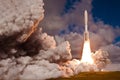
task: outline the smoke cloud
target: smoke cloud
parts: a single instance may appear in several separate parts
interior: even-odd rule
[[[1,13],[0,18],[1,18],[0,23],[1,27],[0,25],[0,36],[3,35],[11,35],[15,33],[15,32],[19,32],[26,29],[27,27],[27,29],[33,26],[34,22],[40,18],[42,20],[44,13],[43,15],[44,10],[43,9],[43,5],[44,5],[42,0],[29,1],[27,0],[28,1],[22,0],[21,1],[13,0],[15,1],[11,0],[4,0],[6,1],[0,0],[1,4],[0,5],[0,15]]]
[[[81,52],[82,48],[82,43],[83,39],[81,34],[71,32],[70,34],[62,35],[63,36],[56,35],[55,37],[47,34],[48,33],[42,32],[42,28],[38,27],[35,31],[32,27],[32,31],[30,28],[32,26],[28,23],[23,23],[21,24],[21,20],[25,20],[27,19],[29,23],[29,21],[33,21],[33,25],[39,18],[41,20],[43,17],[43,11],[44,13],[43,4],[43,0],[24,0],[19,1],[17,0],[5,0],[0,2],[8,6],[10,6],[6,4],[9,3],[11,7],[9,8],[12,9],[13,7],[13,12],[20,20],[18,23],[20,23],[20,25],[13,26],[13,25],[10,26],[4,25],[6,27],[5,29],[1,29],[1,34],[6,38],[1,38],[0,41],[0,79],[9,80],[9,79],[13,80],[20,79],[18,80],[31,79],[36,79],[43,80],[53,78],[63,77],[67,77],[72,76],[79,73],[79,72],[94,71],[101,71],[106,65],[110,63],[109,56],[108,52],[104,51],[105,50],[110,51],[110,55],[114,54],[109,49],[110,48],[108,44],[112,44],[111,43],[115,37],[113,29],[101,22],[97,23],[94,23],[91,15],[89,16],[90,21],[89,24],[94,26],[90,28],[91,32],[90,34],[95,36],[95,38],[91,37],[92,40],[96,42],[97,43],[90,42],[95,45],[94,46],[94,53],[92,53],[93,61],[94,59],[94,64],[84,63],[79,60],[73,58],[80,56],[79,52]],[[80,2],[73,5],[76,9],[69,13],[65,14],[61,16],[60,14],[63,9],[66,2],[63,0],[55,1],[57,0],[47,0],[45,1],[44,1],[46,6],[45,7],[46,12],[45,15],[46,16],[44,20],[39,26],[43,26],[43,30],[49,33],[50,34],[54,34],[58,32],[63,29],[66,29],[66,27],[69,23],[73,23],[77,24],[82,27],[83,25],[83,18],[82,13],[84,9],[88,9],[89,13],[90,14],[92,13],[90,12],[92,8],[91,4],[92,0],[81,0]],[[25,31],[26,32],[29,32],[29,30],[33,32],[25,42],[17,42],[18,38],[20,35],[15,33],[21,31],[20,34],[26,35]],[[25,13],[31,14],[34,18],[35,19],[29,18],[28,20],[24,14]],[[8,20],[8,24],[10,19],[14,20],[13,17],[11,19],[11,13],[7,18],[4,16],[2,16],[3,19]],[[112,34],[109,36],[104,36],[106,27],[108,30],[108,34]],[[115,46],[113,47],[117,50],[119,50],[120,49]],[[101,41],[106,41],[101,44],[99,44],[99,42],[103,42]],[[19,16],[17,15],[20,11],[21,15]],[[2,21],[2,19],[1,18],[1,22],[6,23],[6,21]],[[17,23],[13,21],[12,24],[17,24]],[[9,10],[8,8],[5,7],[5,10]],[[80,10],[76,7],[81,7]],[[93,32],[94,30],[98,32],[94,33]],[[2,12],[2,8],[0,8],[1,13]],[[54,5],[53,7],[53,3],[57,3]],[[23,26],[21,28],[17,28],[21,26]],[[78,15],[81,17],[76,16],[74,15]],[[7,44],[7,43],[11,43],[12,44]],[[10,4],[14,3],[14,5]],[[17,8],[17,12],[15,12],[16,10]],[[99,24],[99,28],[98,30],[98,26]],[[103,26],[105,27],[101,27],[101,25]],[[105,48],[101,47],[105,46]],[[71,19],[76,19],[74,20]],[[21,18],[22,15],[22,19]]]
[[[113,28],[114,27],[108,24],[104,24],[104,22],[100,20],[99,19],[96,23],[92,15],[92,0],[84,0],[76,1],[76,0],[72,2],[71,0],[62,1],[62,0],[55,3],[57,4],[55,8],[54,5],[51,4],[54,3],[55,0],[49,1],[45,0],[45,3],[48,3],[45,6],[46,13],[50,13],[49,14],[45,14],[46,16],[42,22],[41,25],[43,25],[44,31],[45,31],[50,34],[58,36],[58,33],[60,33],[64,35],[58,37],[62,39],[61,41],[66,40],[68,40],[70,42],[71,46],[71,50],[73,57],[77,57],[80,56],[82,51],[81,51],[83,43],[83,39],[82,38],[83,34],[82,34],[84,30],[84,18],[83,13],[85,9],[88,10],[89,18],[89,24],[88,22],[90,35],[91,47],[92,51],[94,52],[99,49],[103,49],[104,46],[104,50],[106,50],[110,53],[110,57],[112,60],[112,62],[116,62],[115,57],[117,56],[114,54],[118,54],[119,52],[118,50],[119,48],[120,47],[114,44],[113,43],[118,36],[120,36],[120,29],[119,27]],[[71,3],[70,9],[68,9],[66,7],[66,6],[69,2],[69,4]],[[63,21],[57,20],[57,17],[61,18],[62,20]],[[56,19],[54,22],[54,17],[56,17]],[[118,60],[117,58],[117,62],[120,61],[120,59]],[[65,9],[67,9],[67,10],[67,12],[65,12]],[[108,49],[107,47],[111,47],[111,48]],[[60,14],[63,12],[64,12],[64,14]],[[47,24],[50,22],[51,22],[51,24]],[[60,40],[59,41],[57,40],[59,44]],[[57,25],[53,25],[56,24],[57,22]],[[72,25],[72,27],[69,26]],[[113,45],[112,48],[111,45],[112,45]],[[58,4],[60,3],[61,5]],[[56,15],[58,16],[53,16]],[[47,12],[48,11],[50,12]]]
[[[95,64],[83,63],[76,59],[70,60],[71,59],[72,59],[70,51],[70,47],[68,42],[65,42],[63,43],[52,50],[53,51],[48,50],[43,52],[43,50],[40,50],[40,53],[32,57],[28,56],[23,56],[16,58],[15,57],[4,59],[0,61],[0,79],[5,79],[9,80],[10,79],[14,80],[19,79],[19,80],[28,79],[36,79],[43,80],[52,78],[63,77],[67,77],[75,75],[73,74],[78,74],[79,72],[94,71],[99,71],[109,63],[108,55],[109,54],[105,52],[100,50],[101,51],[97,51],[94,55],[93,53],[93,58],[95,62]],[[56,52],[57,49],[58,55]]]

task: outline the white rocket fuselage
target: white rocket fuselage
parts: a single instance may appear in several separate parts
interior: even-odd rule
[[[85,24],[85,28],[84,37],[84,41],[89,41],[89,37],[88,26],[88,14],[86,9],[84,13]]]

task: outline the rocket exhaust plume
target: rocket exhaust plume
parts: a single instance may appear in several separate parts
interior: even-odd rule
[[[85,27],[84,38],[84,42],[82,55],[81,62],[85,62],[88,63],[93,64],[93,60],[91,55],[90,42],[89,38],[88,25],[88,14],[86,9],[84,13],[85,23]]]

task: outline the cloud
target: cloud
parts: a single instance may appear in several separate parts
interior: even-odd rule
[[[110,64],[106,66],[103,70],[104,71],[120,71],[120,64],[116,63],[118,64]]]
[[[95,53],[94,58],[96,62],[95,64],[84,63],[79,61],[80,60],[75,59],[66,61],[57,62],[57,63],[50,60],[48,59],[54,59],[51,57],[47,55],[51,55],[49,50],[47,50],[45,54],[40,53],[37,55],[32,57],[28,56],[26,56],[15,58],[16,57],[12,58],[8,58],[0,61],[0,79],[10,79],[14,80],[19,79],[19,80],[28,79],[36,79],[43,80],[53,78],[63,77],[67,77],[72,76],[81,72],[96,71],[102,70],[100,69],[107,65],[107,62],[106,62],[108,58],[106,55],[106,53],[99,51]],[[69,59],[69,55],[66,55],[66,53],[61,53],[63,54],[58,54],[58,56],[60,56],[66,59]],[[59,52],[63,52],[68,50],[65,46],[61,46],[59,49]],[[57,54],[53,52],[54,58],[56,55]],[[43,58],[43,56],[46,56],[46,58]],[[62,48],[65,48],[64,50],[62,49],[61,49]],[[42,54],[41,55],[41,56],[38,55]],[[61,58],[58,59],[61,60]]]
[[[41,26],[43,27],[43,30],[48,32],[49,33],[57,33],[59,28],[61,31],[61,27],[62,28],[67,25],[66,21],[64,19],[61,15],[62,11],[63,11],[66,0],[58,0],[60,1],[52,0],[48,1],[50,0],[44,0],[45,6],[44,4],[45,12],[45,16],[43,20],[40,25]]]
[[[73,5],[75,9],[71,12],[67,13],[63,15],[62,14],[64,11],[65,6],[67,2],[65,0],[55,1],[57,0],[52,0],[50,1],[46,0],[44,1],[45,3],[45,17],[41,24],[40,25],[44,28],[42,29],[50,34],[54,35],[55,34],[59,34],[57,33],[64,29],[66,29],[66,28],[70,23],[74,23],[80,26],[83,26],[83,13],[86,8],[90,14],[91,8],[92,7],[91,4],[92,0],[83,0],[79,1],[75,4]],[[55,5],[52,4],[55,3]]]
[[[92,52],[94,52],[100,49],[107,51],[109,54],[109,58],[110,58],[112,63],[119,63],[120,61],[120,54],[119,56],[120,52],[120,49],[119,42],[115,44],[112,44],[113,40],[113,36],[111,35],[109,35],[110,34],[114,33],[113,32],[112,33],[110,28],[110,31],[109,30],[107,31],[110,32],[110,33],[106,33],[107,34],[108,34],[108,35],[109,36],[104,36],[104,30],[102,35],[101,32],[97,34],[96,34],[92,32],[90,32],[90,36],[91,46]],[[70,34],[66,34],[66,35],[59,36],[59,38],[61,37],[63,41],[62,42],[65,40],[69,41],[71,46],[71,51],[73,58],[80,58],[82,53],[83,43],[83,35],[79,34],[80,33],[75,33],[71,32]],[[57,39],[56,41],[58,41]]]
[[[81,34],[71,32],[70,34],[63,35],[63,38],[68,41],[70,42],[71,47],[71,51],[73,58],[80,58],[82,51],[83,46],[82,48],[83,44],[83,35],[79,35]]]
[[[56,2],[56,6],[55,8],[52,4],[54,0],[51,1],[46,1],[44,2],[48,4],[45,5],[46,14],[47,12],[46,17],[43,22],[42,25],[45,31],[49,33],[49,34],[56,35],[60,33],[63,34],[63,35],[58,38],[62,37],[62,41],[67,40],[70,42],[71,46],[71,51],[73,55],[73,57],[78,56],[80,56],[81,51],[82,53],[82,49],[83,39],[82,39],[84,28],[84,13],[83,13],[85,9],[88,10],[89,18],[89,24],[88,22],[90,35],[91,47],[92,51],[95,52],[97,50],[102,48],[103,46],[110,54],[110,58],[111,58],[113,62],[119,61],[119,55],[116,59],[115,55],[116,56],[115,54],[118,54],[120,51],[119,52],[119,47],[113,44],[113,43],[118,36],[120,36],[120,29],[119,27],[113,28],[114,27],[108,24],[104,24],[104,22],[100,20],[99,19],[96,23],[92,15],[92,0],[81,0],[72,5],[73,9],[70,9],[70,12],[69,10],[61,16],[61,12],[64,11],[65,5],[68,3],[66,2],[61,0],[61,1]],[[59,43],[61,42],[57,40]],[[110,47],[112,48],[108,48],[108,46]],[[73,31],[74,33],[70,32]],[[71,26],[73,27],[70,27]],[[114,46],[111,46],[112,45]],[[112,55],[114,56],[111,56]]]
[[[1,5],[0,6],[0,26],[1,24],[0,29],[0,36],[5,35],[10,36],[8,35],[13,35],[15,33],[19,32],[24,31],[29,28],[33,26],[36,19],[37,21],[40,17],[40,20],[42,20],[44,15],[43,12],[44,12],[43,8],[43,4],[44,5],[42,0],[35,0],[34,2],[30,0],[31,1],[26,0],[28,1],[23,0],[19,1],[15,0],[14,1],[10,0],[5,0],[7,1],[0,0]]]
[[[115,37],[114,29],[110,28],[110,26],[105,24],[100,21],[101,22],[94,22],[91,13],[92,6],[91,4],[92,0],[82,0],[79,2],[73,5],[75,9],[71,12],[65,14],[61,16],[60,14],[62,11],[66,2],[64,1],[66,0],[58,0],[60,1],[54,0],[46,0],[45,3],[45,7],[47,11],[46,13],[46,17],[41,25],[42,27],[43,25],[44,30],[54,35],[61,30],[66,28],[66,24],[74,23],[78,25],[78,27],[82,28],[83,24],[83,13],[84,9],[88,9],[90,22],[89,21],[90,27],[90,35],[94,35],[91,37],[89,37],[95,41],[90,43],[95,45],[95,51],[92,55],[94,62],[94,64],[85,63],[80,61],[76,59],[72,59],[72,55],[79,58],[80,53],[79,53],[82,47],[83,42],[83,38],[81,34],[72,32],[69,34],[65,34],[61,36],[57,35],[54,37],[42,32],[41,28],[39,28],[31,35],[27,41],[18,45],[8,47],[8,45],[7,44],[3,44],[2,49],[5,50],[4,52],[0,51],[0,58],[1,56],[0,65],[0,79],[14,79],[12,80],[19,79],[21,80],[26,79],[37,79],[41,80],[60,77],[67,77],[71,76],[80,72],[91,71],[99,71],[109,63],[108,54],[105,50],[106,50],[110,53],[112,61],[115,61],[115,57],[119,55],[119,54],[115,52],[116,53],[114,56],[113,52],[115,51],[119,52],[119,47],[116,46],[120,44],[113,45],[111,44]],[[9,40],[13,40],[10,36]],[[38,4],[37,2],[36,1],[35,5]],[[80,15],[80,20],[78,16],[78,15]],[[119,57],[117,57],[117,58],[119,62]],[[55,4],[53,6],[53,3],[57,3]],[[108,35],[106,37],[105,33],[106,34]],[[43,4],[44,3],[40,3],[39,4]],[[14,44],[17,42],[13,42]],[[27,2],[24,3],[27,4]],[[38,0],[41,1],[43,0]],[[34,13],[34,8],[33,11]],[[36,8],[35,11],[36,13]],[[90,26],[93,25],[95,26]],[[5,55],[3,54],[6,53]]]
[[[119,63],[120,61],[120,47],[112,44],[106,46],[103,46],[101,49],[105,50],[109,52],[110,58],[113,63]]]

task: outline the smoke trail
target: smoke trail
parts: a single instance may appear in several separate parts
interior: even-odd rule
[[[79,72],[94,71],[99,71],[99,66],[101,69],[101,65],[106,65],[105,64],[106,60],[105,63],[103,60],[103,62],[96,60],[99,62],[96,64],[100,64],[100,65],[92,64],[94,65],[84,63],[80,63],[80,61],[78,60],[74,60],[76,59],[67,62],[57,63],[52,63],[47,60],[41,59],[42,60],[37,60],[31,57],[25,56],[27,57],[22,57],[15,59],[16,58],[10,59],[10,58],[3,60],[0,61],[1,68],[0,73],[1,71],[0,76],[0,78],[3,79],[14,79],[12,80],[19,79],[21,80],[26,79],[40,79],[40,80],[52,78],[62,77],[66,77],[71,76],[75,74],[78,74]]]

